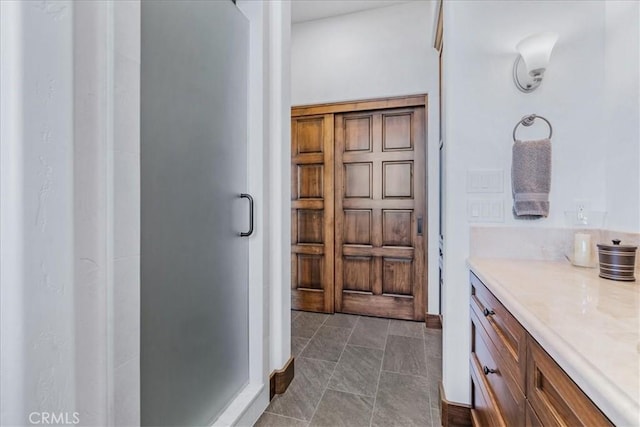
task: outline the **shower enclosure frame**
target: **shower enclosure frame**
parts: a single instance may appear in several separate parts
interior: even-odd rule
[[[64,404],[58,409],[80,413],[81,423],[109,426],[140,423],[138,348],[136,324],[118,314],[118,293],[126,288],[131,292],[126,303],[132,317],[139,316],[138,276],[139,253],[135,239],[139,165],[135,160],[139,149],[136,89],[139,79],[140,0],[93,2],[61,1],[46,7],[36,3],[2,2],[2,58],[11,58],[1,79],[2,92],[13,94],[3,98],[1,159],[4,166],[0,171],[2,199],[1,268],[3,363],[2,389],[13,391],[2,395],[3,420],[11,424],[24,424],[24,409],[54,398]],[[256,200],[256,233],[249,238],[249,383],[216,421],[216,425],[252,425],[269,403],[269,373],[282,368],[290,357],[289,216],[289,79],[290,2],[237,1],[238,6],[250,20],[248,190]],[[72,217],[64,215],[64,224],[49,216],[47,231],[76,237],[76,246],[41,247],[50,259],[67,258],[74,262],[64,263],[66,296],[78,291],[81,295],[66,299],[52,315],[58,321],[72,326],[62,354],[56,346],[40,346],[38,356],[42,361],[55,360],[68,366],[69,371],[57,370],[63,380],[54,382],[36,399],[32,373],[37,373],[24,356],[32,350],[21,343],[30,337],[19,326],[35,320],[25,310],[25,290],[38,285],[25,271],[40,272],[42,267],[36,257],[22,257],[25,232],[37,225],[34,221],[22,222],[23,209],[35,207],[26,204],[42,187],[25,185],[15,176],[31,176],[46,180],[48,167],[37,159],[27,164],[21,154],[23,146],[38,139],[24,140],[22,131],[33,125],[34,115],[26,119],[24,106],[38,102],[72,130],[66,139],[43,140],[38,149],[45,155],[61,141],[70,156],[51,160],[57,201],[62,191],[66,200],[77,200]],[[43,59],[37,70],[44,77],[39,86],[24,76],[24,56]],[[72,75],[57,69],[61,63],[75,67],[71,86],[61,89],[59,85]],[[73,181],[57,179],[60,171],[73,171]],[[52,94],[51,102],[33,99],[33,94]],[[27,44],[21,36],[25,34],[38,35]],[[52,308],[62,292],[47,300]],[[125,348],[126,364],[118,359]],[[48,93],[46,82],[57,85]],[[120,253],[124,241],[128,254]],[[33,326],[53,326],[36,322]]]
[[[264,176],[272,170],[272,158],[266,158],[267,152],[264,148],[266,140],[272,136],[268,125],[279,115],[268,114],[263,107],[264,103],[273,100],[267,94],[271,92],[266,89],[274,83],[265,79],[265,56],[272,57],[272,42],[282,41],[270,36],[273,32],[277,32],[281,24],[278,19],[288,7],[278,4],[270,4],[266,2],[238,1],[236,5],[249,21],[248,121],[247,160],[247,191],[255,198],[255,232],[248,238],[249,266],[248,312],[249,338],[249,382],[226,407],[212,425],[220,425],[251,424],[258,418],[269,402],[268,376],[270,371],[280,368],[284,363],[279,364],[272,356],[285,352],[287,361],[290,350],[273,352],[273,347],[279,346],[278,332],[271,333],[271,342],[268,349],[264,331],[273,330],[273,311],[264,305],[265,299],[273,298],[280,290],[280,281],[274,282],[269,280],[278,269],[268,266],[268,250],[277,248],[278,242],[271,242],[272,238],[266,223],[269,218],[278,218],[272,212],[277,203],[268,203],[279,198],[271,190],[267,196],[267,183]],[[272,286],[265,286],[265,282],[278,284]],[[286,292],[289,287],[283,286],[282,291]],[[282,321],[275,324],[283,328]],[[288,148],[288,140],[282,144]],[[281,335],[288,338],[289,333]],[[276,170],[283,170],[279,166]],[[277,25],[270,26],[272,22]]]

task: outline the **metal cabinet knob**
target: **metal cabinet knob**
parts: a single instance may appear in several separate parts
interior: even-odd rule
[[[483,311],[484,316],[487,317],[491,315],[493,315],[496,313],[492,310],[487,309],[489,308],[485,308]]]
[[[484,366],[483,369],[484,374],[487,375],[491,373],[497,373],[497,370],[488,368],[487,366]]]

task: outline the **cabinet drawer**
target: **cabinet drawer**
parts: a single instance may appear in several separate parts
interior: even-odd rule
[[[472,403],[471,416],[473,427],[508,427],[501,415],[494,397],[489,391],[484,375],[478,371],[477,364],[471,361],[470,371],[472,379],[471,383]]]
[[[493,345],[488,339],[475,313],[472,313],[472,347],[471,360],[472,364],[476,365],[478,374],[483,376],[488,387],[488,391],[493,395],[503,418],[508,425],[519,425],[524,417],[524,408],[525,400],[523,391],[516,386],[515,382],[510,373],[505,370],[503,361]]]
[[[527,398],[542,425],[549,426],[609,426],[613,425],[606,417],[542,348],[534,339],[529,336],[527,346]]]
[[[522,326],[472,272],[470,276],[471,286],[471,308],[476,314],[482,326],[504,361],[504,368],[512,375],[520,389],[524,392],[525,384],[526,356],[526,332]]]

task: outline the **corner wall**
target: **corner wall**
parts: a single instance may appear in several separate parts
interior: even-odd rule
[[[270,367],[271,371],[283,368],[291,355],[291,268],[290,253],[291,241],[290,162],[291,156],[290,123],[291,95],[289,84],[291,64],[289,55],[292,37],[289,24],[291,19],[291,2],[287,0],[269,3],[269,54],[268,67],[269,79],[267,116],[268,114],[269,137],[267,143],[268,160],[269,204],[269,249],[268,253],[270,292],[270,310],[271,314],[270,329]]]
[[[616,1],[610,0],[605,3],[605,90],[604,115],[606,134],[603,143],[606,148],[606,183],[608,220],[606,227],[617,231],[640,232],[640,65],[640,4],[636,1]]]

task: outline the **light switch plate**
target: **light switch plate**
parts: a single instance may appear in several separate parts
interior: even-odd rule
[[[504,181],[503,176],[505,172],[501,169],[490,169],[485,170],[467,170],[467,193],[504,193]]]
[[[468,219],[469,222],[486,222],[499,223],[504,222],[504,202],[502,199],[492,198],[477,198],[475,199],[469,199],[467,203]]]

